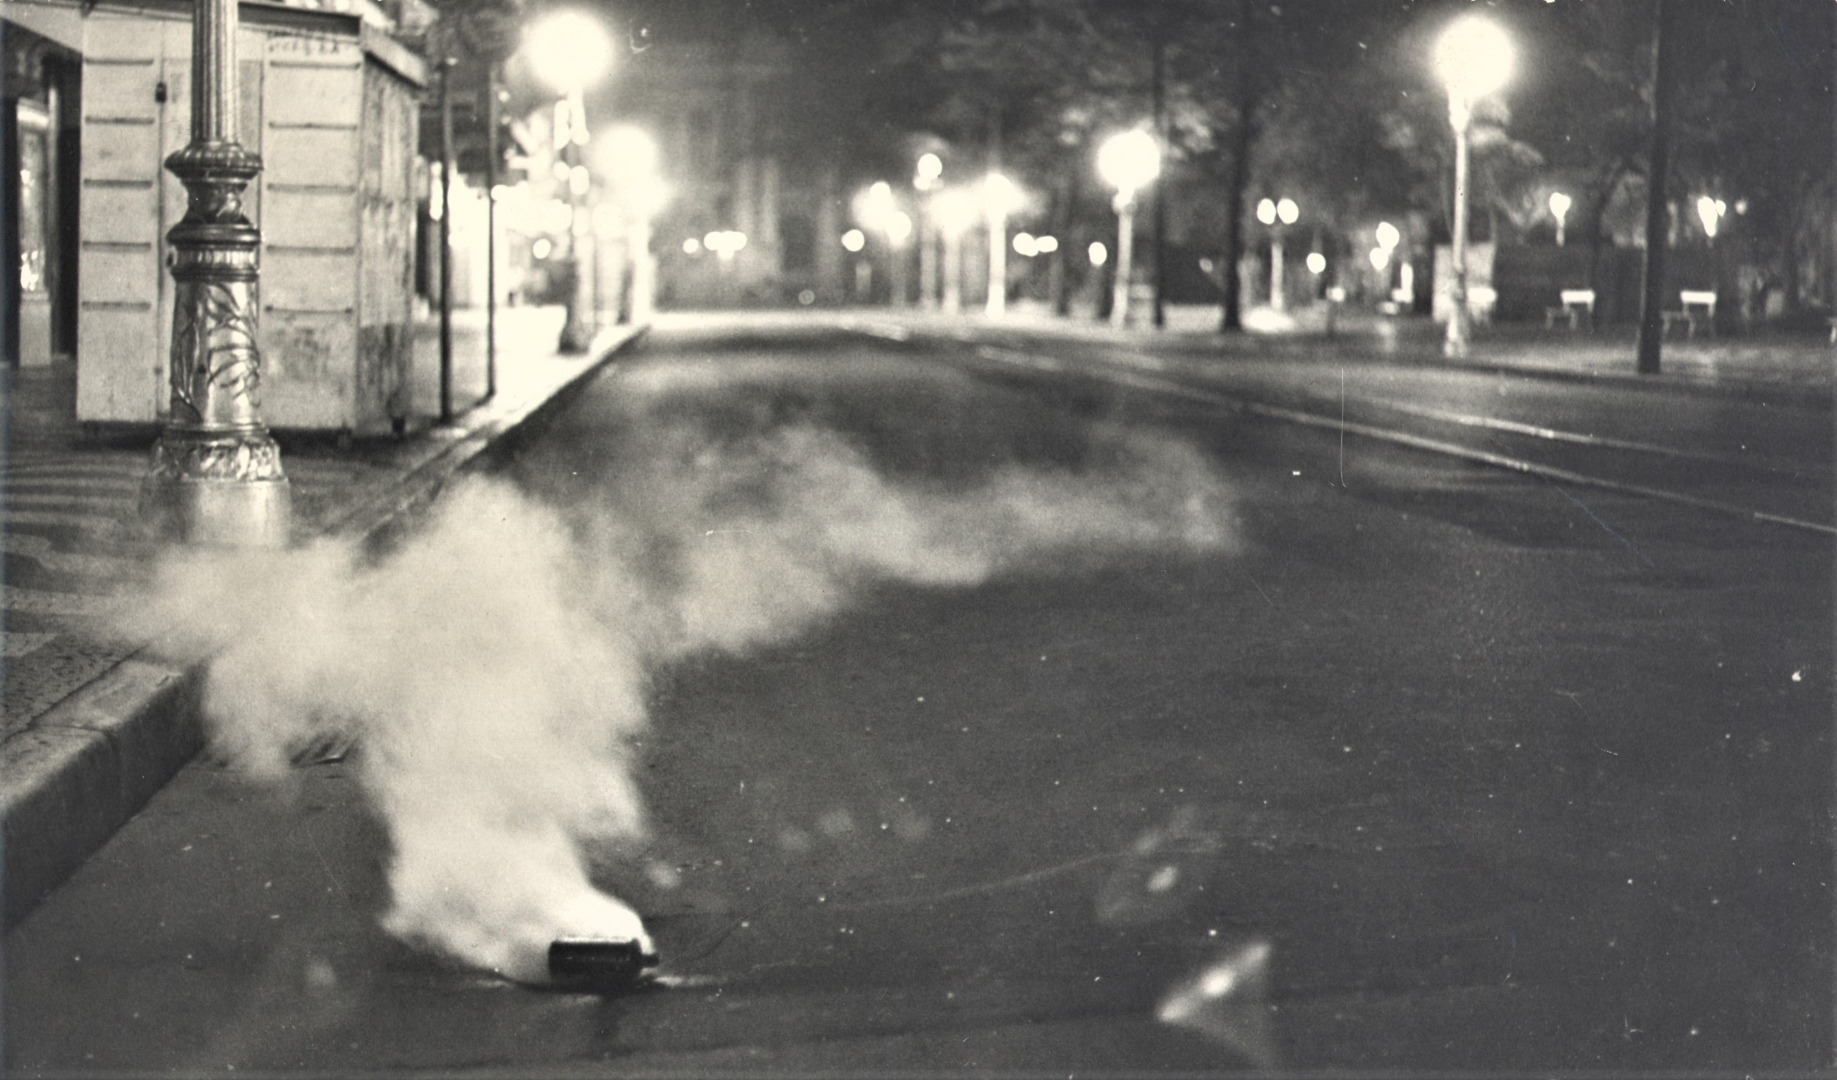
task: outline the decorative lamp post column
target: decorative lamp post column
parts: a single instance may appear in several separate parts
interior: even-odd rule
[[[1112,205],[1118,217],[1118,239],[1110,321],[1115,328],[1127,327],[1130,321],[1131,279],[1133,275],[1133,231],[1137,192],[1158,177],[1160,166],[1160,147],[1153,135],[1143,129],[1133,129],[1111,136],[1099,149],[1097,165],[1100,176],[1117,190]]]
[[[548,16],[529,30],[527,45],[538,72],[561,97],[557,105],[554,142],[557,160],[566,166],[567,197],[571,212],[568,259],[573,282],[568,298],[559,347],[563,352],[578,353],[588,350],[597,331],[592,314],[595,308],[590,259],[584,249],[591,243],[592,221],[584,199],[590,187],[590,174],[580,158],[589,140],[584,101],[584,87],[605,73],[613,53],[606,32],[596,19],[577,11],[562,10]]]
[[[236,84],[237,0],[198,0],[193,12],[191,139],[164,163],[188,190],[188,211],[169,232],[175,293],[170,361],[171,407],[141,490],[140,513],[160,537],[196,544],[279,547],[288,543],[291,524],[291,494],[277,447],[261,418],[257,396],[261,361],[258,338],[260,233],[242,212],[242,192],[261,171],[261,159],[238,143],[238,90]]]
[[[941,307],[944,312],[953,314],[960,313],[962,306],[963,255],[962,244],[963,235],[971,226],[976,214],[973,196],[964,188],[952,188],[941,192],[935,201],[934,208],[943,243],[943,258],[941,292]]]
[[[1018,189],[1010,179],[1000,172],[990,172],[984,180],[983,190],[988,226],[988,250],[989,272],[986,314],[991,317],[1000,317],[1005,314],[1007,286],[1007,220],[1020,201]]]
[[[927,310],[936,310],[939,302],[938,290],[939,278],[936,246],[937,232],[934,213],[931,208],[931,194],[941,183],[942,161],[936,153],[925,153],[917,160],[913,184],[919,195],[917,203],[918,219],[916,230],[919,260],[919,290],[921,307]]]
[[[1452,359],[1467,356],[1471,334],[1471,314],[1468,303],[1467,252],[1469,164],[1469,134],[1474,103],[1500,88],[1510,76],[1514,55],[1512,44],[1499,27],[1480,16],[1459,16],[1439,38],[1434,55],[1435,67],[1449,94],[1450,121],[1455,135],[1455,171],[1451,252],[1452,306],[1443,353]]]

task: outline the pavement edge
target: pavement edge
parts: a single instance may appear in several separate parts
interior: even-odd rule
[[[0,745],[0,891],[4,898],[4,927],[11,929],[67,878],[203,748],[203,729],[199,714],[204,664],[186,669],[136,653],[87,684]],[[622,352],[644,339],[649,326],[622,327],[594,342],[594,360],[555,387],[489,419],[406,472],[382,497],[360,504],[331,522],[325,532],[358,536],[374,548],[410,525],[417,511],[432,503],[453,475],[510,452],[576,398]]]

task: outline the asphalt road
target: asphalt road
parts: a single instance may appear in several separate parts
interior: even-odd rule
[[[646,667],[634,769],[650,822],[644,845],[589,845],[594,879],[642,912],[664,962],[645,989],[609,997],[525,988],[397,942],[384,933],[391,828],[362,793],[404,744],[374,736],[347,759],[296,769],[279,788],[196,762],[6,940],[4,1055],[9,1073],[429,1070],[493,1074],[930,1073],[1201,1073],[1214,1070],[1809,1069],[1831,1064],[1831,538],[1819,532],[1497,468],[1115,380],[1064,350],[1057,370],[944,348],[785,329],[662,333],[605,378],[501,476],[567,519],[593,570],[575,589]],[[1755,445],[1770,463],[1713,494],[1798,501],[1829,462],[1829,413],[1782,420],[1717,401],[1541,383],[1535,394],[1427,377],[1411,383],[1407,404],[1689,448]],[[504,725],[433,734],[497,761],[519,759],[518,701],[503,701]],[[1579,442],[1561,447],[1565,469],[1613,471],[1628,451]],[[1366,372],[1346,408],[1374,424],[1386,413]],[[1245,375],[1239,390],[1296,405],[1296,387]],[[1672,458],[1651,482],[1707,475]]]

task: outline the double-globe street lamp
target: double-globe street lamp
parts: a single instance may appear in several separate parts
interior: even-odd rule
[[[1285,228],[1296,223],[1299,216],[1299,205],[1292,199],[1284,197],[1279,199],[1264,198],[1259,202],[1257,213],[1259,221],[1271,228],[1270,307],[1275,311],[1285,311],[1287,307],[1285,283]]]
[[[1137,193],[1159,175],[1161,162],[1160,146],[1154,136],[1146,130],[1136,128],[1113,135],[1100,146],[1096,163],[1100,176],[1117,191],[1112,205],[1118,216],[1118,238],[1110,320],[1113,327],[1122,328],[1129,324],[1134,220]]]
[[[579,11],[559,10],[529,28],[525,44],[538,74],[560,97],[555,110],[554,141],[557,161],[564,167],[570,213],[568,265],[573,273],[559,345],[562,352],[581,353],[589,349],[597,330],[592,317],[593,299],[589,265],[582,252],[591,241],[591,222],[584,200],[590,186],[590,175],[581,157],[589,138],[584,99],[585,87],[603,76],[612,62],[612,46],[601,22]]]
[[[1509,38],[1497,25],[1480,16],[1468,15],[1455,19],[1438,39],[1433,56],[1434,66],[1449,95],[1449,114],[1455,137],[1455,173],[1451,254],[1452,306],[1443,353],[1452,359],[1467,356],[1471,334],[1471,313],[1468,306],[1467,247],[1469,164],[1469,134],[1475,102],[1498,90],[1510,77],[1516,53]]]

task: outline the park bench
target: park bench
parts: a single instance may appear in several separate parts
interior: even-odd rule
[[[1685,324],[1687,337],[1694,338],[1700,316],[1703,320],[1710,334],[1714,334],[1714,315],[1716,303],[1716,293],[1708,290],[1681,290],[1680,294],[1681,310],[1662,312],[1663,332],[1668,333],[1674,324],[1681,321]],[[1699,316],[1698,308],[1702,309]]]
[[[1593,289],[1566,289],[1560,291],[1560,305],[1545,307],[1545,329],[1552,329],[1559,318],[1566,318],[1572,331],[1577,330],[1585,319],[1592,329],[1596,294]]]

